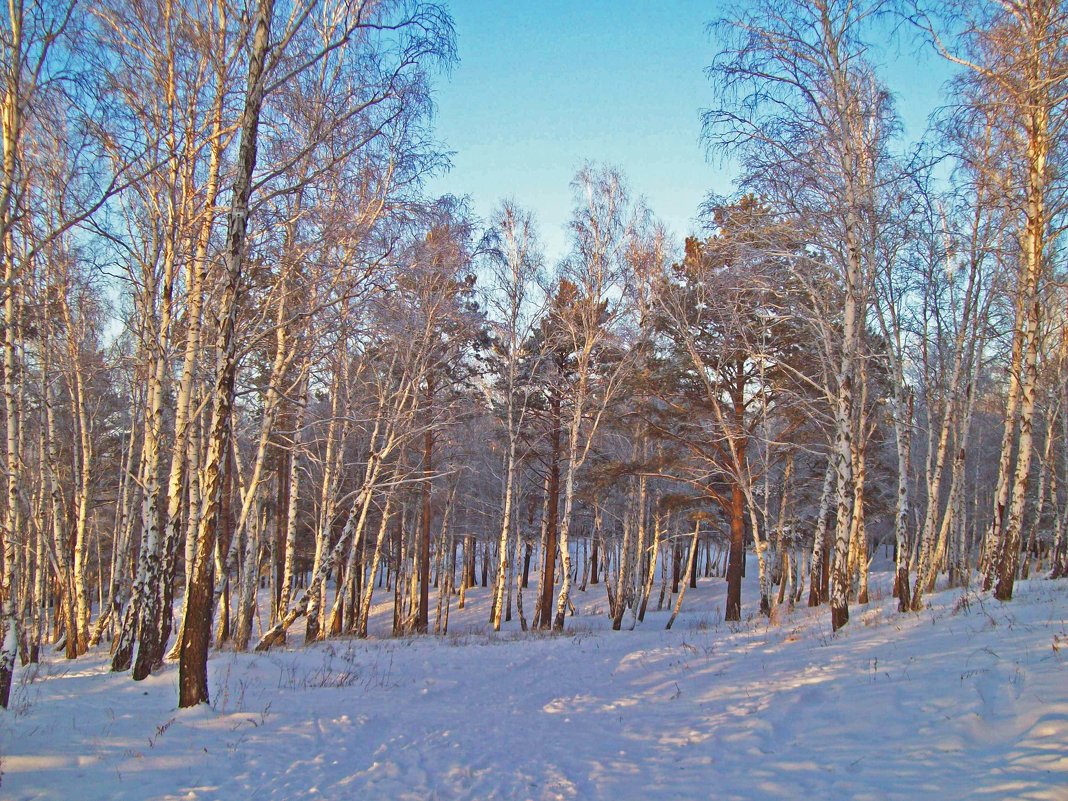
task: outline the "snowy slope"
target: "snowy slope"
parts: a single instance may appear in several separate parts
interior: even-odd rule
[[[108,672],[104,652],[72,663],[55,658],[32,680],[21,670],[11,712],[0,716],[1,799],[298,799],[793,799],[1068,799],[1068,582],[1023,581],[1010,605],[958,590],[936,594],[925,612],[900,617],[888,597],[852,611],[854,620],[837,637],[830,634],[827,610],[796,609],[773,624],[757,617],[732,627],[721,624],[723,581],[710,579],[691,591],[672,632],[662,630],[668,612],[651,613],[634,631],[608,632],[601,592],[580,593],[567,636],[484,634],[488,591],[476,589],[467,610],[453,610],[449,637],[336,641],[307,649],[292,646],[263,655],[220,653],[211,658],[213,706],[177,711],[175,665],[141,684]],[[384,627],[389,605],[381,604],[378,625]]]

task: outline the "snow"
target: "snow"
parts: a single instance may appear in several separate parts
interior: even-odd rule
[[[210,662],[212,705],[177,711],[177,666],[139,683],[109,672],[105,650],[69,663],[56,654],[38,670],[18,670],[10,712],[0,714],[0,798],[9,799],[360,799],[773,799],[819,797],[838,799],[1068,799],[1068,581],[1020,581],[1015,600],[1004,605],[974,591],[949,590],[934,594],[924,612],[900,616],[886,590],[888,575],[876,575],[872,605],[852,608],[849,626],[832,636],[826,609],[799,608],[768,621],[755,615],[740,624],[722,624],[724,582],[710,578],[688,593],[673,631],[662,630],[670,610],[652,612],[634,631],[611,632],[601,587],[575,593],[579,612],[564,635],[520,634],[515,621],[499,635],[487,634],[489,590],[470,590],[468,608],[452,610],[448,637],[330,641],[305,650],[295,629],[289,647],[262,654],[214,653]],[[390,606],[383,597],[374,621],[381,632],[387,624]],[[755,608],[754,586],[746,585],[747,612]]]

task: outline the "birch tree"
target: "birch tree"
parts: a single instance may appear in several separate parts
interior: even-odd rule
[[[529,342],[539,313],[531,307],[530,296],[534,283],[542,267],[542,257],[532,214],[507,201],[501,205],[494,218],[492,228],[495,233],[496,245],[491,255],[492,284],[488,304],[494,313],[493,332],[499,378],[500,409],[505,438],[504,473],[498,546],[497,576],[490,622],[496,632],[500,630],[507,581],[506,577],[520,455],[519,447],[529,408],[529,388],[521,385],[519,372],[524,348]]]
[[[1011,600],[1018,566],[1032,458],[1039,355],[1039,332],[1043,322],[1043,286],[1048,274],[1055,231],[1065,209],[1059,168],[1062,158],[1068,106],[1068,10],[1060,0],[1021,0],[1010,2],[953,3],[942,16],[947,24],[936,26],[922,5],[916,8],[915,19],[940,54],[966,71],[959,84],[965,102],[979,108],[996,109],[997,129],[1010,148],[1011,174],[1004,197],[1015,219],[1018,253],[1014,285],[1015,313],[1004,421],[1004,433],[993,511],[984,549],[988,556],[984,585],[994,586],[997,599]]]
[[[587,166],[580,170],[572,184],[576,202],[571,224],[573,252],[564,270],[572,290],[568,298],[552,307],[553,320],[573,364],[572,395],[568,415],[562,510],[559,533],[562,579],[553,620],[553,630],[561,630],[570,599],[571,577],[570,531],[574,507],[576,478],[588,455],[603,416],[620,385],[627,360],[617,358],[614,365],[606,360],[614,329],[626,311],[625,298],[618,298],[628,228],[633,224],[629,196],[618,171]]]
[[[24,417],[26,336],[22,326],[31,273],[38,254],[95,214],[127,178],[128,160],[123,158],[112,173],[98,169],[100,154],[87,140],[87,130],[106,127],[95,97],[87,102],[99,86],[90,72],[82,72],[84,52],[93,40],[75,2],[48,3],[11,0],[0,23],[0,68],[3,86],[0,101],[0,149],[3,153],[0,180],[0,270],[3,274],[4,501],[0,514],[2,561],[0,568],[0,629],[4,634],[0,650],[0,706],[7,707],[19,640],[20,593],[19,553],[29,543],[25,502],[27,496]],[[34,202],[50,195],[65,201],[39,214]],[[43,192],[36,192],[32,175],[44,174]],[[77,624],[66,633],[78,643]],[[61,196],[53,191],[62,185]]]
[[[391,30],[395,37],[382,44],[395,60],[385,59],[383,70],[375,70],[361,102],[324,120],[327,124],[352,118],[370,109],[387,112],[405,97],[399,87],[420,87],[423,66],[439,57],[449,58],[451,51],[449,20],[437,6],[367,8],[362,4],[343,3],[294,7],[288,19],[275,20],[274,0],[260,0],[255,9],[249,46],[244,107],[238,121],[239,140],[219,292],[219,320],[215,343],[216,363],[212,392],[213,403],[202,480],[205,500],[186,602],[180,653],[180,707],[208,701],[206,666],[213,597],[208,568],[217,535],[226,456],[228,451],[237,359],[237,327],[240,297],[246,286],[245,268],[250,202],[254,186],[261,113],[272,92],[327,60],[351,58],[354,66],[361,52],[374,52],[374,31]],[[370,127],[364,140],[357,140],[352,147],[381,138],[385,131],[381,122]],[[275,175],[289,164],[273,166],[268,175]],[[376,68],[384,62],[367,61]],[[296,153],[292,164],[303,154]]]

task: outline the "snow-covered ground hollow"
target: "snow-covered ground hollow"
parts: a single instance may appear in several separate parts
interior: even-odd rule
[[[922,613],[898,615],[888,592],[867,607],[852,606],[849,626],[832,636],[826,609],[797,608],[770,621],[753,615],[741,624],[722,624],[723,581],[711,579],[690,592],[672,631],[663,630],[668,611],[652,612],[632,631],[611,632],[600,588],[577,594],[578,613],[561,636],[520,634],[514,621],[500,635],[486,634],[488,590],[473,590],[466,610],[452,610],[448,637],[332,641],[304,649],[299,623],[287,647],[264,654],[214,653],[210,662],[212,705],[176,710],[177,668],[173,664],[142,683],[109,672],[106,650],[70,663],[53,654],[41,668],[17,670],[11,710],[0,715],[0,799],[226,799],[392,799],[805,799],[1068,799],[1068,581],[1025,580],[1011,604],[957,589],[934,594]],[[389,603],[377,611],[384,627]]]

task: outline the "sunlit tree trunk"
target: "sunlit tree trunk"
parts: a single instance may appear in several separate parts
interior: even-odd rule
[[[810,607],[818,606],[827,600],[824,596],[822,589],[823,585],[823,567],[825,559],[827,534],[827,519],[830,511],[833,494],[834,479],[836,474],[833,457],[829,455],[827,463],[817,514],[816,528],[813,535],[813,547],[811,556],[810,581],[810,589],[808,603]]]
[[[179,707],[187,707],[208,702],[207,662],[212,620],[212,589],[209,571],[219,521],[225,456],[230,444],[231,423],[237,355],[235,338],[239,296],[243,288],[243,273],[252,178],[255,167],[259,118],[265,90],[265,67],[275,0],[260,0],[257,7],[249,59],[248,82],[244,109],[239,126],[241,134],[231,208],[229,213],[223,282],[220,303],[220,326],[217,336],[218,360],[215,373],[213,406],[204,471],[205,509],[197,535],[198,545],[186,603],[179,660]]]
[[[305,414],[308,402],[306,384],[307,378],[302,378],[299,383],[301,390],[297,393],[300,399],[291,437],[290,455],[287,480],[289,487],[289,493],[287,513],[284,525],[284,548],[283,571],[278,608],[284,610],[288,608],[293,585],[295,580],[294,565],[296,550],[296,537],[301,487],[300,457],[303,441],[303,433]]]
[[[688,586],[690,582],[692,571],[696,569],[697,551],[700,528],[700,517],[695,521],[694,529],[691,539],[685,574],[683,578],[678,597],[671,615],[664,629],[670,630],[679,612]]]
[[[1020,367],[1019,433],[1016,445],[1016,467],[1011,490],[1012,499],[999,548],[995,598],[1005,601],[1012,598],[1018,564],[1027,489],[1032,457],[1034,420],[1038,378],[1039,330],[1042,318],[1042,302],[1039,290],[1040,279],[1046,268],[1047,244],[1047,217],[1046,196],[1049,186],[1048,160],[1050,149],[1050,87],[1042,75],[1031,75],[1030,102],[1025,119],[1026,143],[1025,222],[1021,240],[1021,270],[1017,290],[1023,298],[1024,319],[1017,321],[1016,337],[1020,337],[1023,361]]]
[[[643,622],[655,578],[657,568],[663,530],[661,512],[657,509],[654,515],[653,541],[649,549],[649,566],[642,591],[641,599],[637,617],[638,622]]]

